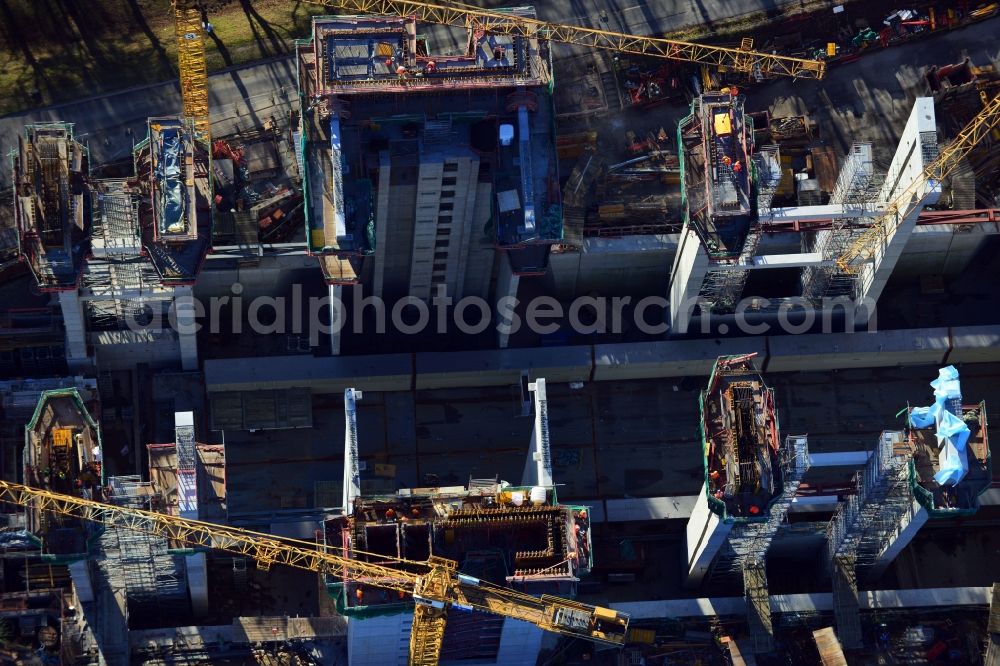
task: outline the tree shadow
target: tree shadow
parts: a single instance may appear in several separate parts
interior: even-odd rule
[[[60,4],[76,29],[87,51],[102,70],[110,68],[110,63],[98,39],[93,34],[89,21],[88,14],[84,13],[74,2],[68,2],[60,0]]]
[[[154,50],[161,65],[166,72],[171,73],[174,71],[173,63],[155,33],[150,27],[146,20],[145,16],[137,0],[128,0],[128,4],[130,8],[135,21],[149,40]]]
[[[223,59],[224,63],[227,67],[233,66],[234,62],[229,51],[222,41],[214,31],[207,33],[214,43],[217,50]]]
[[[275,54],[284,53],[287,49],[285,42],[269,23],[265,20],[253,6],[250,0],[239,0],[255,38],[263,54],[268,54],[257,28],[256,22],[267,37]]]
[[[7,0],[0,0],[0,24],[8,42],[17,48],[22,54],[34,73],[36,83],[40,81],[48,86],[49,82],[45,72],[45,68],[40,65],[24,38],[24,33],[19,29],[17,20],[9,5]]]

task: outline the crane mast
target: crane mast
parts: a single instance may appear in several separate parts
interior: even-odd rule
[[[196,132],[201,140],[210,141],[210,126],[207,67],[205,52],[205,33],[202,23],[201,12],[195,0],[174,0],[175,33],[178,47],[178,66],[184,116],[193,121]]]
[[[974,149],[1000,124],[1000,94],[992,99],[949,145],[941,149],[937,158],[923,169],[922,173],[888,205],[881,215],[874,219],[870,227],[860,234],[836,260],[839,269],[847,273],[856,274],[863,263],[871,259],[882,245],[888,240],[912,205],[919,203],[927,190],[927,186],[940,184],[960,163]]]
[[[752,51],[752,40],[744,39],[740,48],[730,48],[549,22],[516,15],[498,10],[481,9],[467,5],[396,0],[303,0],[308,3],[360,14],[414,16],[420,21],[498,34],[521,35],[527,37],[608,50],[626,54],[643,55],[726,68],[762,76],[782,76],[807,79],[821,79],[825,73],[825,62]]]
[[[425,562],[375,555],[380,561],[395,563],[399,568],[361,561],[370,553],[356,552],[352,558],[339,549],[318,548],[313,543],[291,539],[277,539],[271,535],[138,509],[116,506],[0,480],[0,501],[160,537],[196,548],[211,548],[251,558],[263,569],[282,564],[316,573],[327,573],[347,581],[410,594],[416,605],[411,641],[411,664],[432,665],[437,663],[443,638],[447,608],[453,607],[490,613],[532,623],[546,631],[616,645],[624,644],[629,616],[612,610],[545,595],[537,597],[458,573],[456,561],[432,556]]]

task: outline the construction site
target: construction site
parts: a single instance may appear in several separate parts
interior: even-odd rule
[[[178,81],[96,97],[101,109],[70,103],[0,119],[8,159],[0,173],[0,426],[0,663],[81,666],[200,664],[322,665],[791,664],[1000,664],[1000,486],[990,449],[1000,392],[1000,64],[995,46],[1000,7],[990,2],[842,2],[736,10],[708,1],[692,24],[668,3],[482,8],[455,3],[335,0],[298,27],[287,55],[209,75],[205,52],[224,46],[211,24],[223,3],[173,0]]]

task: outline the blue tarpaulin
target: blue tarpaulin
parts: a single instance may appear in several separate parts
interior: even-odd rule
[[[182,151],[180,133],[175,129],[165,129],[161,132],[163,149],[159,157],[157,172],[160,192],[160,232],[175,234],[185,231],[184,214],[183,185],[180,162]]]
[[[941,485],[956,485],[968,472],[966,445],[970,435],[970,430],[962,418],[961,403],[961,389],[958,370],[953,365],[939,369],[939,377],[930,384],[934,388],[935,402],[933,406],[914,408],[909,415],[910,426],[918,428],[926,428],[936,424],[936,433],[940,449],[939,458],[939,469],[934,478]]]

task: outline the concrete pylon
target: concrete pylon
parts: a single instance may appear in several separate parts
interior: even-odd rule
[[[343,488],[343,510],[345,515],[351,515],[353,511],[353,501],[361,494],[360,483],[360,470],[358,448],[358,438],[356,401],[362,399],[362,392],[349,387],[344,393],[345,425],[345,438]]]
[[[859,273],[856,290],[855,321],[856,325],[865,325],[874,313],[874,307],[891,275],[924,207],[937,203],[941,193],[940,183],[924,181],[910,200],[902,202],[898,211],[899,219],[875,250],[870,263],[864,265]],[[879,200],[883,206],[895,201],[917,181],[924,179],[924,169],[938,156],[938,149],[934,103],[932,98],[923,97],[916,99],[889,169]]]
[[[523,477],[523,485],[550,487],[554,485],[552,472],[545,379],[540,378],[528,385],[533,395],[535,419],[531,437],[531,443]]]
[[[708,272],[709,258],[697,233],[687,224],[681,234],[670,278],[669,295],[669,322],[671,335],[683,335],[687,333],[693,316],[694,308],[704,280]]]
[[[93,365],[93,360],[88,354],[86,318],[84,311],[84,305],[77,290],[71,291],[62,291],[58,293],[65,333],[65,354],[68,367],[71,372],[77,372],[92,369]]]
[[[177,286],[175,290],[175,298],[174,303],[176,323],[176,331],[178,335],[182,369],[186,371],[193,371],[198,369],[198,359],[196,310],[191,286]]]
[[[506,298],[517,298],[520,276],[514,273],[513,268],[507,253],[502,251],[500,258],[500,264],[496,284],[496,299],[497,303]],[[498,338],[498,347],[505,350],[509,345],[511,331],[504,325],[510,322],[503,321],[497,312],[498,322],[497,332]]]

